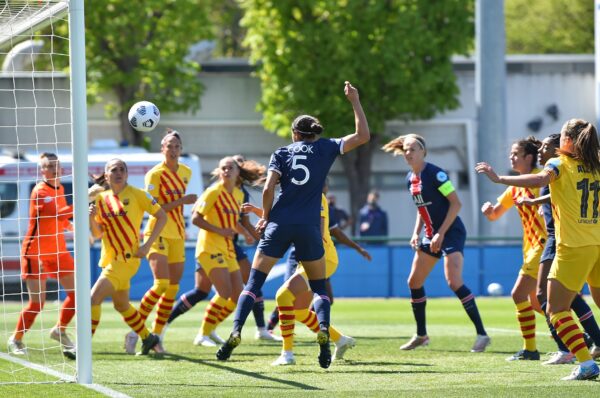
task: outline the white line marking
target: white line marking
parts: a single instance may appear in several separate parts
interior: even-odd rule
[[[493,328],[485,327],[486,331],[490,331],[495,332],[513,334],[521,334],[521,331],[514,329],[497,328]],[[545,336],[549,336],[552,335],[548,332],[536,331],[536,335]]]
[[[32,363],[28,361],[8,355],[8,354],[0,352],[0,358],[20,365],[24,367],[32,369],[55,377],[61,381],[76,383],[76,377],[62,373],[39,364]],[[130,396],[99,384],[79,384],[84,387],[96,391],[112,398],[131,398]]]

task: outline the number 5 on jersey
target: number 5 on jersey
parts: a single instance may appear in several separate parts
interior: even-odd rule
[[[308,168],[304,165],[297,163],[298,160],[303,160],[307,159],[307,155],[294,155],[292,158],[292,166],[291,166],[293,170],[299,169],[303,171],[305,175],[303,179],[302,180],[298,180],[294,178],[291,179],[291,182],[297,185],[303,185],[309,180],[310,176],[310,172]]]

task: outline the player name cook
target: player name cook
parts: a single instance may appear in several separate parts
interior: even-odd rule
[[[290,148],[290,151],[294,153],[307,153],[314,154],[312,145],[298,145],[300,146],[295,146]]]

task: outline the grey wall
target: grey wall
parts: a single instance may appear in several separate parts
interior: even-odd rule
[[[202,109],[196,114],[163,114],[159,128],[150,134],[153,149],[158,149],[161,134],[165,127],[173,127],[183,134],[185,150],[200,155],[205,176],[216,166],[218,159],[226,155],[240,153],[264,163],[275,148],[289,141],[266,132],[260,123],[261,116],[255,109],[260,96],[259,80],[251,76],[251,69],[244,60],[213,60],[204,66],[204,72],[199,76],[206,88],[202,101]],[[570,117],[579,117],[594,121],[594,91],[593,56],[515,56],[507,58],[508,140],[503,148],[489,148],[490,151],[501,151],[507,155],[505,164],[495,165],[500,172],[509,172],[508,152],[511,142],[532,133],[527,128],[527,123],[535,117],[543,117],[542,129],[534,135],[541,139],[553,132],[558,132],[563,122]],[[437,116],[434,120],[407,124],[399,121],[389,121],[386,128],[388,135],[415,132],[425,136],[429,149],[428,160],[448,170],[456,184],[463,204],[461,215],[470,233],[475,233],[480,202],[496,198],[474,198],[472,165],[468,158],[468,131],[476,127],[474,63],[472,59],[456,58],[454,63],[460,90],[460,108]],[[30,149],[34,142],[69,142],[68,107],[68,84],[64,78],[35,78],[35,86],[45,90],[31,94],[31,79],[14,79],[9,76],[0,76],[0,142],[1,146],[20,144]],[[390,215],[390,234],[396,236],[409,236],[414,222],[415,210],[404,185],[403,177],[407,170],[403,159],[376,152],[373,161],[375,182],[381,193],[381,205]],[[89,139],[119,138],[119,123],[113,118],[106,116],[104,106],[111,98],[107,94],[105,102],[89,107]],[[519,236],[521,232],[516,212],[512,211],[503,219],[496,222],[495,233],[499,236]],[[345,183],[339,161],[332,170],[332,191],[338,198],[339,205],[348,209],[349,199],[344,189]],[[546,107],[555,103],[559,109],[559,118],[555,121],[545,114]],[[15,113],[15,96],[12,90],[15,85],[22,89],[16,97],[20,106],[38,106]],[[35,120],[42,127],[14,127],[17,115],[21,126]],[[42,108],[55,102],[66,109],[55,111]],[[252,195],[258,201],[260,195],[258,191]],[[148,99],[154,101],[160,108],[160,99]],[[49,91],[53,85],[60,90]],[[349,119],[353,115],[349,106]],[[499,185],[498,194],[503,190]]]

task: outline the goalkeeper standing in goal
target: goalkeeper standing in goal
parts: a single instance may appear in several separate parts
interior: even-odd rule
[[[91,306],[92,334],[94,334],[101,318],[101,305],[106,297],[111,296],[114,307],[122,316],[125,321],[142,339],[141,355],[145,355],[159,343],[159,336],[149,332],[140,314],[129,301],[130,280],[137,272],[142,258],[146,256],[158,238],[167,221],[167,217],[163,209],[148,193],[127,184],[128,173],[126,163],[119,159],[112,159],[106,164],[104,176],[98,179],[97,183],[108,186],[108,190],[99,194],[89,208],[92,236],[96,239],[102,238],[102,248],[100,264],[103,269],[101,275],[93,286],[91,294]],[[156,219],[152,233],[141,245],[138,236],[145,211]]]
[[[27,355],[27,350],[22,340],[25,334],[31,327],[44,306],[46,297],[46,278],[57,278],[67,295],[60,309],[58,323],[51,329],[50,338],[60,342],[63,353],[68,358],[75,359],[75,347],[66,332],[66,328],[75,314],[74,275],[74,260],[66,246],[64,231],[73,229],[69,220],[73,214],[73,208],[67,204],[63,187],[60,181],[61,175],[61,166],[56,154],[44,152],[40,156],[39,166],[43,180],[36,185],[31,192],[29,210],[29,228],[23,240],[21,262],[21,275],[27,286],[29,301],[20,313],[15,330],[8,340],[9,353],[16,355]]]
[[[183,274],[185,261],[185,221],[182,208],[186,204],[193,204],[197,199],[197,194],[186,194],[186,189],[191,177],[192,171],[189,167],[178,162],[182,151],[182,141],[178,131],[167,129],[166,133],[161,142],[161,152],[164,156],[164,161],[151,169],[145,176],[145,189],[160,205],[167,214],[167,223],[158,240],[154,242],[148,254],[148,261],[154,277],[154,282],[152,286],[145,294],[140,304],[139,312],[144,322],[154,307],[158,306],[155,320],[152,327],[152,332],[161,335],[171,313],[179,287],[179,282]],[[125,336],[125,351],[131,354],[135,353],[138,335],[132,330]],[[151,216],[145,230],[145,240],[151,235],[156,223],[156,218]],[[164,351],[162,344],[158,344],[157,351]]]

